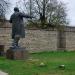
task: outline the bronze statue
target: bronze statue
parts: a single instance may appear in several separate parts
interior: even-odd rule
[[[15,7],[14,9],[14,13],[11,15],[10,19],[10,23],[12,23],[12,37],[13,41],[12,46],[14,47],[18,47],[18,43],[20,39],[21,38],[25,38],[25,30],[23,20],[23,18],[33,18],[33,17],[20,12],[19,13],[19,8]]]

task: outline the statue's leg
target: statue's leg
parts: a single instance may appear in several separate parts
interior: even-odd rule
[[[13,41],[13,46],[18,46],[19,40],[20,40],[20,36],[18,35],[16,35]]]
[[[15,43],[17,47],[20,39],[20,36],[18,35],[16,35],[15,38]]]

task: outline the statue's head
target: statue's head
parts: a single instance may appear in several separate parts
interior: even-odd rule
[[[16,11],[19,12],[19,8],[17,7],[14,8],[15,13]]]

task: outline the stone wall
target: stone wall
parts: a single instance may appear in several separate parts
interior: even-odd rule
[[[75,31],[70,31],[72,32],[68,31],[70,32],[66,32],[66,49],[70,51],[70,50],[73,51],[75,50]]]
[[[42,50],[40,51],[45,50],[57,50],[57,32],[56,31],[52,31],[40,30],[25,30],[26,34],[26,37],[25,38],[20,40],[20,45],[24,47],[26,47],[27,50],[36,51],[38,51]],[[0,28],[0,44],[1,44],[5,45],[5,49],[9,48],[10,47],[12,42],[11,35],[11,28]]]
[[[20,40],[20,45],[24,47],[26,47],[27,50],[34,51],[56,51],[58,49],[57,46],[58,38],[57,40],[58,34],[59,33],[55,30],[51,31],[53,30],[46,31],[48,30],[26,30],[26,37],[25,38]],[[11,28],[10,27],[8,28],[0,28],[0,44],[6,45],[5,46],[5,50],[6,50],[10,47],[12,42],[11,35]],[[66,31],[66,50],[75,50],[75,31]]]

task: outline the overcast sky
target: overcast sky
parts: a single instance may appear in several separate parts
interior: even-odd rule
[[[75,0],[60,0],[63,1],[65,4],[66,2],[67,9],[68,11],[67,10],[68,16],[69,21],[70,19],[70,26],[75,26]],[[12,11],[6,14],[8,15],[7,18],[9,19],[11,14],[13,13],[13,8],[15,7],[16,3],[18,0],[10,0],[10,1],[12,5],[11,4],[12,8],[12,9],[9,10]],[[22,0],[20,0],[20,1],[21,1]]]
[[[75,0],[61,0],[65,2],[67,7],[68,13],[68,19],[70,20],[70,24],[71,26],[75,26]]]

